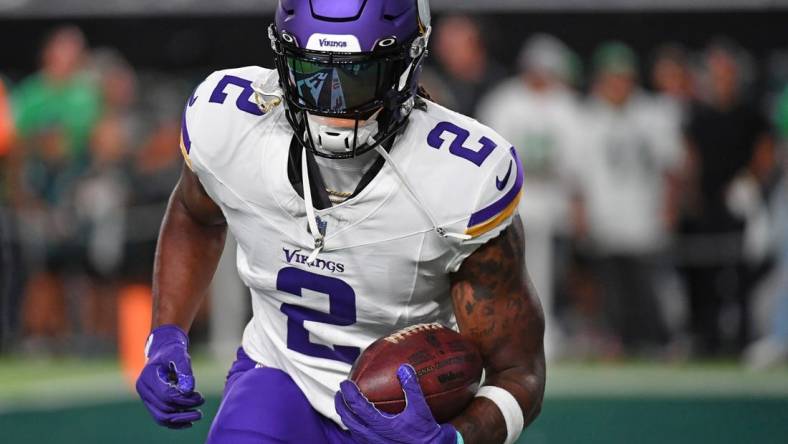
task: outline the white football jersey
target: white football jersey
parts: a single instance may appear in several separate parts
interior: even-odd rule
[[[398,136],[390,151],[391,159],[414,189],[411,193],[388,161],[361,193],[331,208],[314,211],[325,234],[325,246],[311,266],[306,262],[315,242],[309,231],[305,203],[288,179],[289,146],[294,135],[281,105],[264,114],[254,101],[252,81],[271,72],[258,66],[214,72],[199,86],[187,104],[183,120],[181,148],[188,164],[213,200],[221,207],[231,232],[238,241],[237,266],[241,279],[251,290],[253,317],[245,329],[242,344],[247,354],[262,365],[281,369],[290,375],[317,411],[342,425],[333,408],[333,397],[357,356],[373,341],[409,325],[425,322],[455,325],[448,276],[480,245],[499,234],[510,223],[520,198],[523,178],[515,150],[495,132],[477,122],[428,101],[426,110],[413,110],[406,130]],[[440,235],[423,208],[427,208],[441,230],[468,235],[466,239]]]

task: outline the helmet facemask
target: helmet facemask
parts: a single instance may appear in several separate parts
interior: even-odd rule
[[[429,32],[418,35],[403,44],[399,44],[394,37],[379,40],[372,52],[342,52],[307,50],[299,47],[296,38],[285,32],[280,32],[273,23],[269,28],[269,37],[275,54],[276,64],[287,107],[286,116],[296,135],[296,139],[316,156],[339,159],[355,157],[368,151],[399,133],[406,126],[407,118],[413,107],[417,88],[417,78],[426,53],[426,45]]]

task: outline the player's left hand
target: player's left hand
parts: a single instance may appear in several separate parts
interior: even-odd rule
[[[175,325],[165,325],[157,328],[152,332],[146,347],[147,362],[136,382],[137,392],[151,415],[158,424],[170,428],[178,429],[191,427],[192,423],[201,419],[202,413],[196,408],[205,403],[202,395],[195,390],[195,384],[188,352],[188,337],[185,332]]]
[[[459,435],[451,424],[437,424],[424,397],[414,368],[406,363],[399,367],[397,375],[405,395],[406,405],[404,411],[396,415],[383,413],[368,401],[352,381],[347,380],[340,383],[340,391],[335,394],[335,409],[356,440],[362,443],[373,444],[396,443],[421,444],[457,444]]]

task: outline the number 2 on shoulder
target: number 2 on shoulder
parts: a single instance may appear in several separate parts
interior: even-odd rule
[[[228,94],[224,91],[231,85],[241,88],[241,91],[238,96],[236,102],[236,107],[240,110],[253,115],[260,116],[264,114],[258,105],[251,100],[253,93],[252,81],[235,76],[229,75],[225,75],[218,83],[210,97],[209,102],[214,103],[223,104],[227,98]]]
[[[444,137],[446,133],[450,134],[454,136],[449,148],[449,152],[454,155],[469,161],[480,167],[498,145],[484,135],[477,141],[482,147],[475,149],[464,146],[470,136],[469,131],[450,122],[443,122],[437,123],[437,126],[429,133],[427,142],[429,146],[436,149],[440,149],[446,141]]]

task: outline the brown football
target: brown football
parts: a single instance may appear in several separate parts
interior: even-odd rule
[[[372,343],[356,361],[350,373],[350,379],[356,383],[366,398],[382,411],[393,414],[400,413],[405,407],[404,395],[396,374],[400,364],[410,363],[416,371],[422,390],[435,419],[440,423],[448,421],[459,414],[470,402],[478,389],[483,367],[481,356],[473,344],[455,331],[436,323],[410,326]]]

